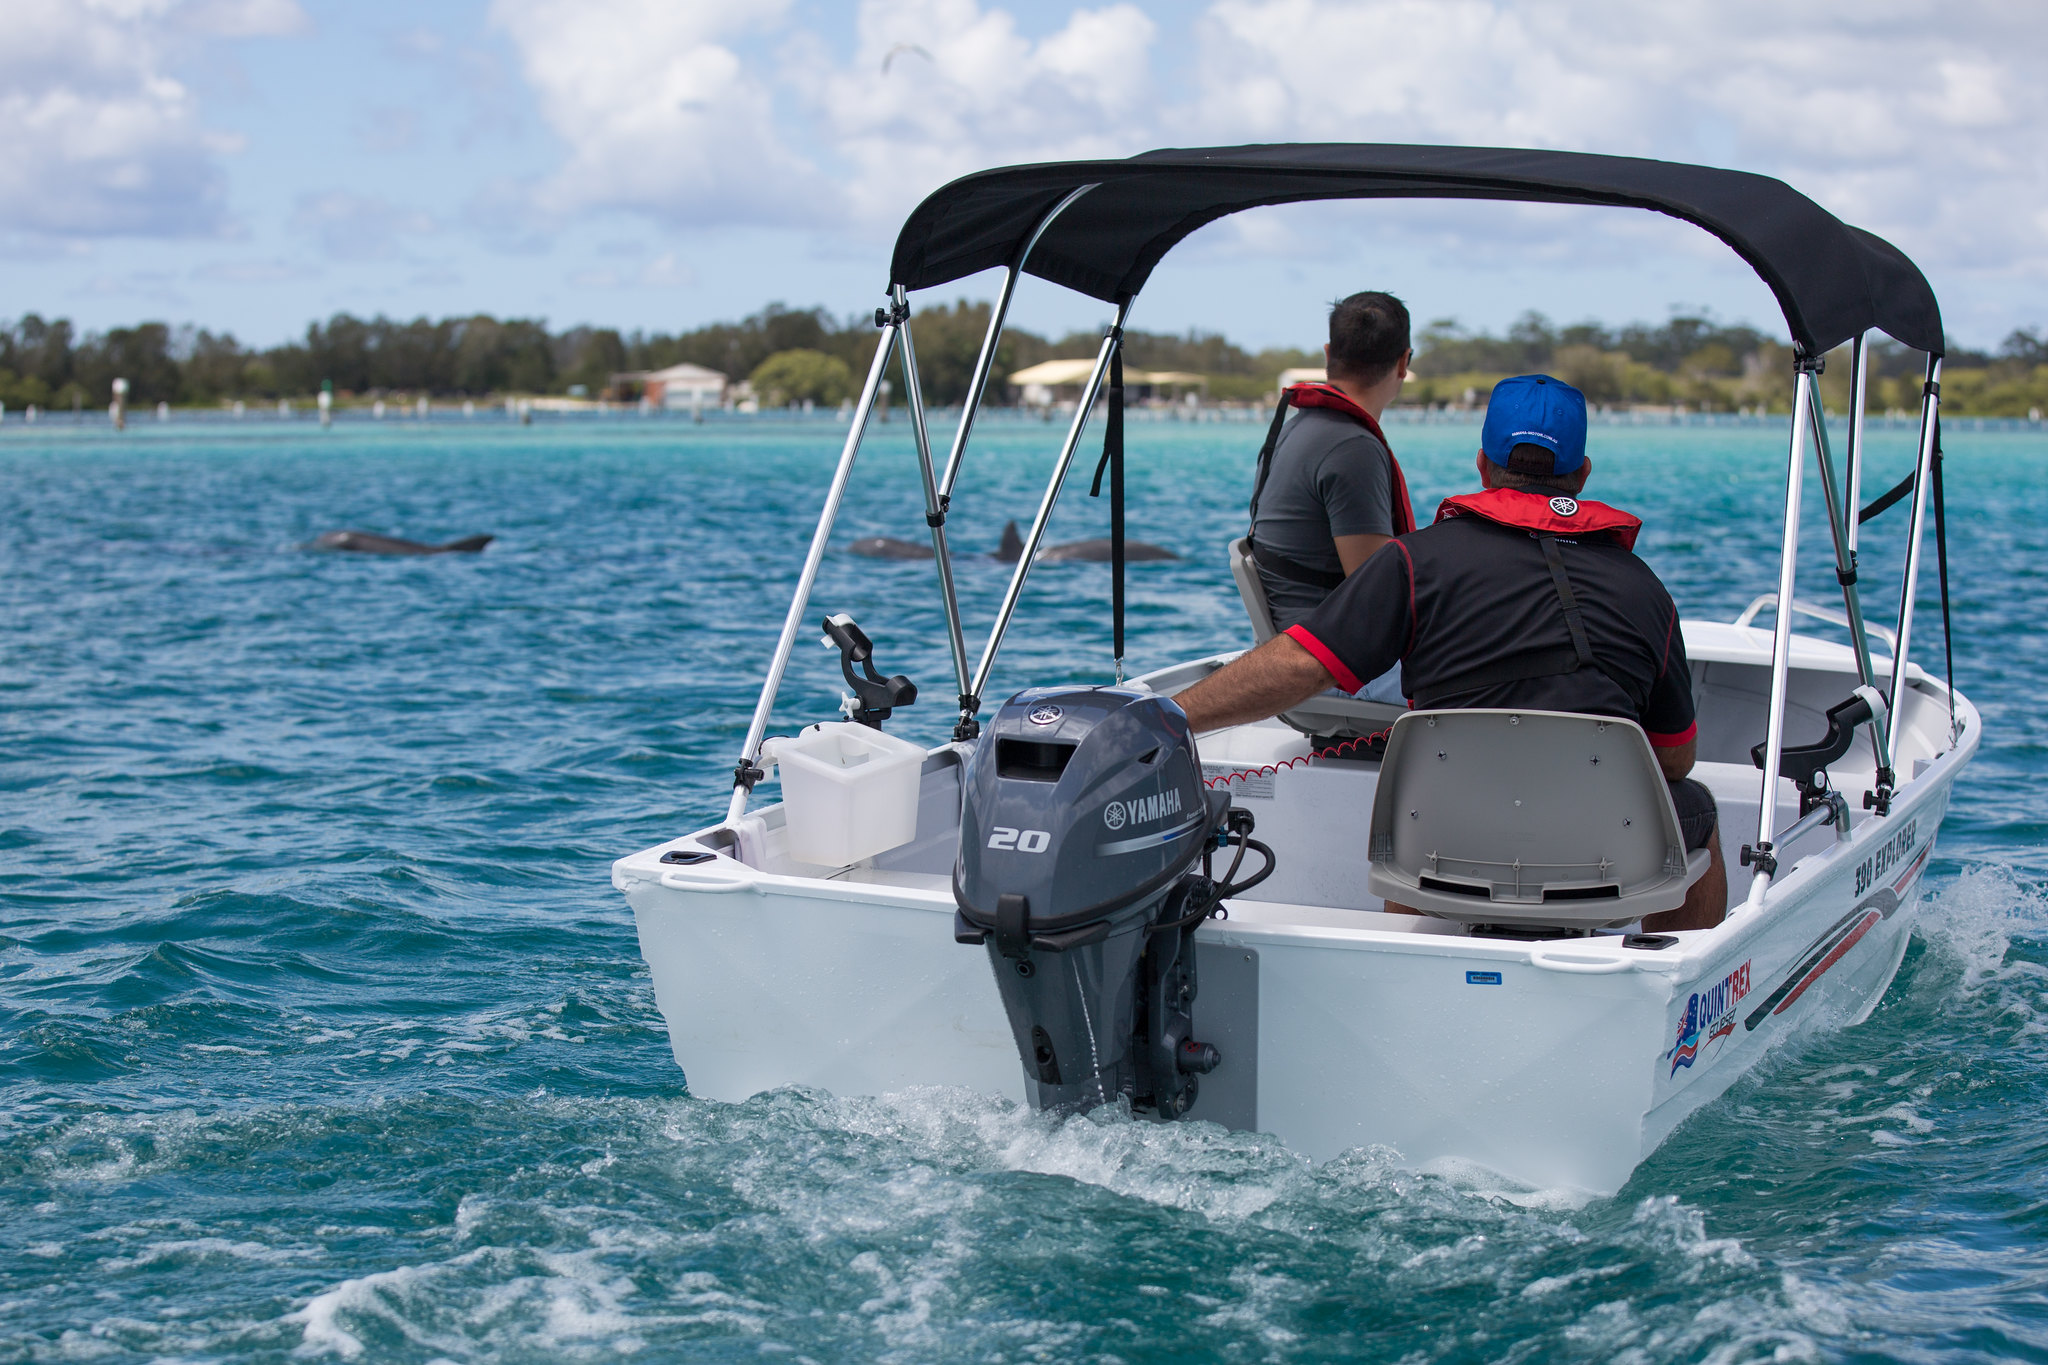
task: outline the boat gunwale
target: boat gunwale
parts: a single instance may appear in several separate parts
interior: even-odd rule
[[[1952,743],[1895,791],[1891,815],[1864,813],[1831,846],[1802,856],[1772,882],[1760,904],[1734,900],[1719,926],[1676,932],[1677,944],[1664,949],[1628,948],[1615,935],[1526,941],[1375,928],[1244,920],[1211,921],[1198,930],[1201,940],[1236,946],[1315,946],[1348,951],[1374,951],[1522,964],[1568,976],[1535,960],[1543,951],[1580,953],[1587,964],[1618,962],[1611,975],[1644,974],[1669,977],[1675,987],[1699,978],[1713,961],[1768,932],[1888,831],[1925,808],[1975,754],[1982,736],[1979,710],[1959,691],[1952,693],[1960,729]],[[633,883],[651,882],[664,890],[718,894],[747,892],[948,914],[956,908],[950,892],[842,879],[844,868],[825,876],[762,870],[718,849],[710,837],[730,827],[720,823],[615,860],[613,885],[623,893]],[[680,870],[644,865],[674,848],[717,852],[721,875],[695,888]],[[1854,659],[1846,647],[1809,636],[1794,636],[1801,645],[1823,647],[1808,655],[1810,671],[1854,674]],[[1948,689],[1909,662],[1908,681],[1929,696],[1946,702]],[[1142,686],[1146,677],[1234,656],[1236,650],[1168,665],[1131,681]],[[1767,651],[1755,649],[1765,659],[1745,658],[1733,651],[1708,651],[1700,661],[1751,664],[1767,661]],[[969,746],[956,740],[930,748],[929,754],[961,753]],[[1717,622],[1700,625],[1768,637],[1769,632]],[[765,819],[780,803],[752,812],[747,819]],[[1302,910],[1345,911],[1349,908],[1301,906]],[[1254,902],[1261,906],[1287,907],[1287,902]],[[745,870],[735,877],[726,863]]]

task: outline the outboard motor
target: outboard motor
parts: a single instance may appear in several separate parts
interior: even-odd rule
[[[960,848],[954,876],[957,941],[987,946],[1024,1069],[1033,1108],[1074,1113],[1124,1097],[1167,1118],[1180,1117],[1196,1099],[1197,1079],[1221,1061],[1216,1049],[1193,1039],[1194,931],[1222,897],[1250,887],[1219,886],[1193,870],[1204,853],[1218,846],[1228,814],[1241,845],[1250,842],[1250,817],[1229,809],[1228,794],[1206,790],[1187,720],[1171,700],[1132,688],[1034,688],[1012,698],[989,723],[965,773]]]

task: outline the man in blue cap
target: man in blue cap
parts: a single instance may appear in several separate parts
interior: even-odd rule
[[[1726,881],[1713,798],[1705,786],[1686,777],[1696,758],[1697,734],[1688,662],[1672,598],[1647,564],[1632,554],[1641,521],[1624,511],[1578,497],[1589,476],[1585,397],[1573,387],[1543,374],[1505,379],[1492,391],[1476,465],[1484,491],[1445,499],[1432,525],[1394,539],[1353,573],[1301,622],[1176,697],[1197,733],[1255,721],[1283,712],[1332,685],[1351,691],[1400,662],[1403,691],[1417,709],[1500,707],[1613,715],[1639,722],[1657,751],[1690,849],[1708,848],[1712,864],[1680,909],[1645,920],[1646,930],[1700,929],[1719,923],[1725,911]]]

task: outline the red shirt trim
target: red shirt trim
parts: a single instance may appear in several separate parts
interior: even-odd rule
[[[1681,746],[1695,738],[1697,734],[1697,723],[1693,722],[1684,731],[1674,734],[1663,734],[1645,731],[1653,748],[1673,748]]]
[[[1337,657],[1327,646],[1303,626],[1298,624],[1288,628],[1284,633],[1311,654],[1331,675],[1339,687],[1347,693],[1355,693],[1363,684]]]

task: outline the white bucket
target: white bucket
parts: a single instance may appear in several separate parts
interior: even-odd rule
[[[856,723],[836,722],[811,726],[792,738],[776,738],[763,751],[780,768],[789,855],[799,861],[830,866],[844,866],[909,842],[915,837],[919,802],[920,772],[926,753],[921,746]]]

